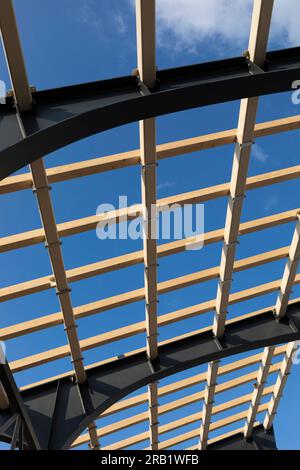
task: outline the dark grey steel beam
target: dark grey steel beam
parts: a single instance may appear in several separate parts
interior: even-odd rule
[[[221,440],[214,444],[208,446],[207,450],[223,450],[231,451],[238,450],[262,450],[266,451],[273,450],[277,450],[277,448],[274,430],[272,427],[267,433],[263,426],[257,426],[253,431],[250,439],[246,440],[244,437],[243,433],[238,434]]]
[[[6,104],[0,106],[0,180],[8,176],[37,159],[64,146],[94,134],[125,124],[157,116],[202,106],[250,97],[282,92],[291,90],[292,82],[300,77],[300,47],[269,53],[263,69],[257,67],[243,57],[166,70],[157,73],[157,86],[151,91],[139,83],[136,77],[131,76],[33,93],[34,106],[32,111],[20,114],[27,137],[23,139],[20,131],[13,99],[9,98]]]
[[[9,367],[7,363],[3,364],[0,364],[0,379],[9,401],[11,412],[10,414],[8,410],[4,410],[2,418],[0,421],[0,427],[4,426],[3,416],[7,417],[9,425],[15,416],[17,423],[10,428],[13,429],[12,443],[15,447],[16,441],[19,437],[19,431],[24,429],[26,433],[28,444],[32,449],[40,449],[41,447],[30,418],[29,417],[28,412],[18,389]],[[4,428],[4,441],[7,441],[7,436],[8,430]],[[21,422],[21,428],[19,429],[19,425]]]
[[[286,316],[280,323],[276,319],[272,310],[258,316],[241,320],[227,326],[225,334],[221,341],[216,340],[211,331],[197,334],[167,344],[159,347],[159,358],[154,362],[149,362],[145,351],[116,361],[87,370],[87,383],[80,385],[76,384],[72,376],[26,390],[21,395],[32,426],[35,430],[42,448],[47,449],[67,449],[78,436],[87,428],[88,424],[97,418],[105,410],[132,392],[150,383],[168,376],[207,362],[220,359],[237,354],[276,344],[286,343],[300,339],[300,302],[288,307]],[[7,411],[3,416],[7,419],[11,417]],[[5,436],[6,441],[8,432],[6,429]]]

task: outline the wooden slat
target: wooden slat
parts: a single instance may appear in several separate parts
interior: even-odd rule
[[[226,317],[231,286],[234,260],[244,197],[245,197],[247,173],[252,144],[254,137],[255,123],[258,104],[258,97],[244,99],[241,101],[237,135],[237,142],[234,153],[229,197],[224,234],[224,241],[220,265],[220,279],[217,291],[216,302],[216,313],[214,319],[214,334],[218,337],[222,337],[225,330]],[[255,0],[253,10],[252,20],[249,43],[249,55],[252,62],[261,67],[265,60],[268,38],[274,0]]]
[[[55,326],[62,323],[62,315],[60,313],[50,315],[16,325],[0,329],[0,338],[7,339],[15,337],[23,334],[41,330],[41,329]],[[282,224],[297,220],[297,214],[298,210],[295,210],[277,214],[275,215],[243,223],[240,227],[240,235],[245,235],[256,231],[273,227]],[[161,245],[158,248],[158,256],[164,256],[179,253],[192,242],[191,238],[186,240],[181,240]],[[223,230],[218,230],[209,232],[204,235],[204,244],[207,245],[222,240]],[[105,261],[103,266],[86,267],[88,271],[98,270],[102,269],[107,269],[107,264]],[[142,252],[137,252],[130,257],[130,263],[132,263],[134,258],[141,260]],[[75,274],[73,270],[68,271],[72,280],[77,279],[78,273],[77,268],[75,268]],[[27,283],[23,283],[20,289],[26,292],[31,289]],[[120,266],[120,258],[111,259],[109,263]],[[43,286],[47,285],[44,277],[39,281],[34,280],[39,285]],[[8,291],[4,290],[4,296],[15,295],[15,291],[11,292],[9,287]],[[138,300],[142,300],[141,296]]]
[[[202,383],[206,380],[206,372],[171,384],[163,387],[159,387],[158,392],[159,397],[165,396],[169,394],[177,392]],[[146,403],[148,394],[144,393],[128,399],[123,400],[117,403],[103,413],[102,416],[107,416]],[[166,413],[178,408],[194,403],[203,399],[204,392],[198,392],[183,398],[173,401],[159,407],[159,415]],[[233,362],[228,365],[219,367],[219,377],[230,372],[236,371],[248,366],[257,364],[261,360],[262,354],[259,354],[250,356],[245,359]],[[253,372],[217,385],[216,390],[216,394],[235,388],[247,383],[255,381],[258,372]],[[275,355],[277,356],[282,354],[286,351],[286,346],[281,346],[276,348]],[[278,371],[281,367],[281,362],[278,362],[271,367],[270,374]]]
[[[141,205],[136,206],[87,217],[62,223],[57,225],[59,236],[62,237],[69,236],[96,229],[99,223],[106,224],[104,223],[114,222],[118,223],[126,217],[128,220],[132,220],[141,214]],[[230,187],[229,183],[222,184],[161,199],[157,201],[157,207],[161,209],[174,204],[182,205],[199,203],[229,195]],[[264,174],[254,176],[247,179],[246,189],[250,190],[294,179],[299,178],[300,174],[300,166],[293,167]],[[0,253],[33,245],[46,241],[43,229],[37,229],[25,232],[0,238]]]
[[[139,122],[141,165],[141,188],[142,200],[143,232],[145,303],[147,354],[150,360],[156,359],[158,354],[158,346],[157,337],[158,333],[157,318],[157,253],[156,232],[156,167],[157,163],[156,156],[156,119],[152,118]],[[138,71],[141,82],[149,89],[155,87],[156,77],[156,29],[155,0],[136,0],[136,10]],[[158,449],[158,389],[156,383],[150,383],[148,387],[148,406],[150,446],[153,451]],[[153,208],[155,208],[155,212],[153,215]]]
[[[147,433],[142,433],[104,447],[103,450],[111,450],[126,449],[126,448],[140,443],[147,440]],[[177,420],[160,427],[160,434],[162,434],[201,420],[201,413],[196,413],[196,414]],[[167,440],[160,443],[159,446],[159,450],[167,449],[175,445],[188,440],[197,436],[198,430],[196,429]],[[239,405],[241,403],[245,403],[249,401],[250,396],[247,395],[223,404],[216,407],[214,414],[220,413]],[[212,426],[216,429],[241,420],[245,417],[247,411],[241,413],[235,414],[225,419],[214,422]],[[264,411],[267,407],[268,403],[260,407],[260,411]],[[265,394],[273,392],[270,387],[270,390],[266,390]]]
[[[232,431],[222,434],[221,435],[214,438],[209,439],[208,444],[209,445],[213,444],[220,441],[234,436],[238,434],[242,434],[243,432],[243,428],[239,428]],[[187,451],[192,451],[197,450],[197,446],[192,446],[185,449]],[[256,427],[260,425],[260,423],[258,422],[256,422],[254,427]]]
[[[145,322],[140,322],[131,325],[104,333],[95,337],[98,346],[107,344],[111,342],[127,338],[141,333],[145,331]],[[277,260],[286,257],[288,251],[288,247],[263,254],[241,260],[235,262],[235,270],[240,270],[259,265],[263,263]],[[217,268],[212,268],[212,269],[186,276],[182,278],[177,278],[173,281],[166,281],[166,283],[170,283],[170,288],[166,289],[165,282],[161,283],[163,287],[160,292],[167,292],[172,287],[181,285],[182,287],[206,280],[216,278],[218,274]],[[26,322],[23,324],[19,324],[19,327],[24,326],[24,331],[18,331],[13,327],[3,328],[0,332],[0,338],[3,340],[11,339],[20,335],[28,333],[26,325],[31,322]],[[207,272],[209,272],[209,277],[207,277]],[[161,317],[161,321],[163,324],[163,318]]]
[[[110,223],[112,221],[118,223],[126,217],[129,221],[140,215],[141,210],[140,206],[134,206],[136,207],[127,208],[87,217],[75,220],[57,224],[57,228],[59,237],[69,236],[96,229],[99,223],[100,224]],[[0,253],[15,249],[34,245],[45,241],[45,235],[44,230],[41,228],[26,232],[1,238],[0,241]]]
[[[206,313],[213,310],[215,305],[215,301],[211,300],[191,307],[189,307],[167,314],[162,315],[158,317],[158,324],[160,327],[188,319],[195,316]],[[39,365],[43,363],[52,361],[68,355],[67,349],[63,346],[46,352],[15,361],[11,362],[11,369],[16,372]],[[273,292],[279,289],[281,280],[277,280],[265,284],[231,294],[229,298],[229,305],[252,299],[258,296]],[[124,305],[126,302],[130,304],[130,300],[135,299],[140,295],[143,290],[133,291],[128,295],[121,299],[113,297],[105,301],[105,306],[110,305],[121,306],[120,302]],[[103,307],[104,303],[101,301],[90,304],[80,311],[74,310],[75,318],[81,318],[81,315],[86,316],[88,311],[90,314],[99,313]],[[99,338],[93,337],[80,342],[82,350],[90,349],[98,346],[98,342]],[[295,277],[295,284],[300,284],[300,273]]]
[[[55,348],[55,349],[14,361],[10,363],[11,369],[16,372],[40,365],[44,363],[53,361],[68,356],[69,352],[68,348],[65,346]],[[158,323],[160,327],[190,318],[197,315],[212,311],[214,307],[214,301],[209,301],[200,304],[167,314],[161,315],[158,319]],[[266,284],[232,294],[229,299],[229,303],[232,304],[247,300],[251,298],[278,290],[280,285],[280,279]],[[80,343],[81,349],[85,350],[97,347],[104,340],[103,344],[108,341],[108,335],[104,339],[102,335],[82,340]],[[300,283],[300,274],[295,278],[295,283]],[[140,329],[142,330],[142,324],[137,324]],[[123,332],[125,338],[128,332]],[[74,309],[75,317],[76,319],[76,309]]]
[[[61,250],[57,227],[52,205],[47,177],[43,161],[43,159],[39,159],[30,164],[30,168],[34,189],[36,195],[47,248],[53,272],[54,279],[64,322],[65,330],[69,345],[68,346],[77,379],[79,383],[83,383],[86,378],[74,316],[64,264]],[[4,0],[1,5],[1,28],[2,38],[12,82],[14,94],[18,109],[22,111],[30,110],[32,106],[31,92],[27,78],[17,26],[14,14],[13,5],[11,0]],[[89,427],[91,442],[94,448],[99,448],[99,443],[95,429],[96,426],[94,422]],[[25,131],[20,123],[20,128],[24,138],[26,137]]]
[[[158,392],[160,397],[171,393],[185,389],[196,384],[199,384],[205,381],[206,377],[206,373],[202,373],[159,388]],[[106,415],[110,415],[144,403],[147,401],[147,394],[143,393],[127,399],[122,400],[103,412],[102,416]],[[256,354],[247,357],[241,360],[235,361],[220,367],[219,372],[219,376],[259,363],[262,357],[262,354]],[[28,390],[41,385],[44,385],[52,381],[73,376],[74,372],[68,372],[49,378],[21,387],[21,391]],[[86,367],[87,370],[94,367],[114,361],[119,359],[116,357],[107,360],[92,364]],[[286,346],[277,346],[274,356],[278,356],[286,352]],[[139,350],[124,354],[125,357],[145,350],[144,348]],[[265,310],[265,311],[269,311],[272,307]]]
[[[167,440],[160,443],[159,450],[169,449],[169,448],[194,438],[198,436],[200,430],[196,429],[191,431],[181,434],[173,438]],[[227,426],[236,422],[240,421],[246,417],[247,411],[245,411],[230,416],[230,417],[212,423],[211,428],[212,431]],[[261,412],[267,409],[268,404],[260,405],[259,411]]]
[[[205,394],[202,412],[199,443],[199,450],[205,450],[207,447],[211,418],[213,411],[214,399],[217,382],[218,373],[220,361],[213,361],[208,364],[207,374]]]
[[[288,260],[284,272],[280,287],[280,289],[275,308],[276,315],[281,318],[285,315],[290,295],[295,279],[299,262],[300,252],[300,222],[298,219],[289,251]],[[265,348],[259,375],[257,380],[258,384],[257,388],[254,390],[252,400],[244,430],[244,434],[246,438],[250,437],[256,417],[257,409],[259,404],[274,352],[274,347]],[[276,401],[273,396],[272,401],[274,409],[266,419],[273,423],[274,415],[279,405],[280,397],[279,395]],[[286,374],[283,374],[284,378],[279,378],[278,385],[278,391],[286,380]],[[293,345],[289,346],[287,354],[291,350],[293,350]],[[287,362],[287,368],[289,368],[288,360]]]
[[[122,168],[133,166],[140,163],[140,153],[138,149],[113,155],[95,158],[88,160],[50,168],[46,170],[48,180],[50,184],[66,181],[76,178],[83,177]],[[234,144],[236,140],[237,129],[232,129],[215,133],[157,145],[156,150],[158,160],[177,156],[230,144]],[[257,138],[300,129],[300,115],[289,117],[267,122],[256,124],[255,128],[254,137]],[[30,172],[19,175],[11,176],[0,182],[0,194],[3,194],[32,188],[32,180]]]
[[[144,157],[142,152],[134,151],[126,159],[121,153],[118,158],[107,157],[106,163],[103,159],[95,159],[93,163],[81,162],[78,164],[67,165],[58,169],[51,169],[47,171],[39,165],[36,166],[37,174],[42,174],[45,179],[44,181],[47,182],[47,174],[49,171],[49,178],[53,177],[53,181],[62,181],[60,178],[68,179],[107,170],[139,163],[142,159],[142,163],[146,163],[145,156],[150,153],[144,150]],[[165,144],[160,147],[158,158],[165,158],[169,156],[179,155],[178,154],[226,144],[234,143],[237,138],[238,143],[249,143],[245,138],[239,139],[240,127],[237,130],[214,134],[214,137],[210,136],[204,136],[194,139],[190,139],[177,143],[178,145],[174,147],[174,143],[169,144]],[[113,298],[89,304],[87,311],[84,306],[78,308],[78,318],[94,313],[106,310],[108,308],[114,308],[119,305],[118,301],[123,305],[140,299],[140,295],[147,300],[151,299],[150,291],[156,294],[156,282],[149,281],[149,275],[146,280],[145,291],[140,289],[127,294],[121,294],[117,299]],[[165,205],[165,201],[170,201],[167,203],[176,203],[179,199],[179,204],[198,202],[208,200],[217,197],[221,197],[229,194],[233,197],[231,209],[239,215],[241,208],[235,209],[239,203],[234,201],[241,196],[238,191],[232,191],[232,182],[231,186],[227,185],[219,185],[215,187],[197,191],[159,201],[160,206]],[[267,40],[268,26],[266,29],[266,18],[263,13],[263,0],[256,0],[256,3],[259,7],[261,14],[254,17],[253,26],[255,33],[250,40],[250,55],[252,60],[259,65],[263,63],[265,55],[264,53]],[[204,280],[215,279],[219,273],[219,268],[212,268],[209,270],[202,271],[178,278],[169,280],[159,284],[160,293],[169,292],[175,289],[191,285]],[[87,339],[82,341],[83,348],[87,349],[99,345],[99,341],[104,342],[110,342],[110,334],[116,338],[128,337],[138,333],[147,330],[149,338],[153,339],[152,331],[149,327],[149,321],[145,323],[143,322],[124,328],[119,329],[114,332]],[[292,169],[287,169],[274,172],[264,179],[264,175],[258,175],[258,177],[248,178],[245,189],[253,189],[268,184],[273,184],[277,182],[284,181],[294,178],[298,178],[300,173],[299,166]],[[25,283],[21,286],[10,286],[4,293],[2,290],[3,297],[12,296],[23,289],[23,292],[30,293],[39,291],[39,289],[43,290],[52,287],[53,282],[59,283],[59,278],[55,274],[54,281],[49,277],[46,277],[32,281],[31,284]],[[289,122],[286,120],[282,120],[271,123],[270,127],[264,127],[264,124],[255,126],[254,133],[257,137],[264,135],[270,135],[267,133],[273,133],[299,127],[299,117],[294,118],[288,118]],[[19,68],[21,72],[18,76],[14,71],[13,75],[15,83],[15,95],[21,97],[23,92],[23,98],[19,100],[19,107],[23,109],[29,109],[31,105],[31,97],[28,84],[22,81],[22,65],[26,76],[24,64],[19,61]],[[47,228],[45,228],[45,234],[43,229],[39,229],[31,232],[31,237],[29,232],[22,238],[24,234],[13,236],[7,243],[9,247],[25,246],[47,240]],[[271,260],[281,259],[286,256],[286,248],[278,250],[276,253],[269,254],[271,258],[267,258],[267,253],[253,257],[235,263],[236,270],[241,270],[267,262]],[[243,291],[230,296],[228,290],[227,303],[239,301],[241,293],[243,299],[258,295],[278,289],[276,280],[274,282]],[[67,235],[81,232],[92,228],[99,222],[93,217],[82,219],[78,221],[73,221],[62,224],[62,233],[66,232]],[[13,186],[19,189],[23,189],[26,187],[31,187],[33,182],[31,175],[18,175],[15,177],[8,178],[4,183],[0,185],[0,191],[9,192]],[[160,428],[161,433],[167,432],[173,429],[177,429],[185,425],[198,421],[201,417],[201,412],[189,417],[185,417],[172,423],[168,423]],[[106,269],[108,270],[115,269],[116,263],[112,269],[107,263],[105,268],[106,260],[101,267],[94,265],[90,271],[88,267],[77,268],[71,271],[77,271],[75,278],[79,279],[89,277],[91,273],[102,272]],[[140,47],[139,69],[142,80],[147,84],[143,75],[149,73],[149,63],[152,70],[152,76],[155,76],[155,60],[144,62],[147,55],[142,53]],[[295,278],[296,272],[293,266],[289,266],[289,271],[284,278],[286,282],[286,288],[283,293],[286,297],[286,305],[288,301],[288,294],[294,282],[299,282],[298,276]],[[179,319],[186,318],[195,315],[200,306],[200,313],[204,313],[207,308],[211,309],[212,301],[197,305],[195,311],[195,306],[188,309],[184,309],[180,311],[182,315]],[[257,102],[255,98],[250,100],[244,100],[245,104],[245,128],[248,115],[248,122],[255,119],[255,110]],[[226,404],[215,408],[220,410],[219,412],[245,402],[246,398],[249,400],[249,396],[245,396],[234,400]],[[65,306],[63,303],[61,313],[48,317],[52,317],[52,324],[62,324],[66,315]],[[53,253],[51,258],[52,264],[56,264],[57,270],[63,270],[65,278],[64,280],[67,291],[69,280],[62,265],[57,264],[57,252]],[[176,320],[170,316],[179,313],[174,311],[173,314],[167,314],[168,316],[162,316],[160,320],[160,327],[171,323]],[[170,244],[173,248],[169,248],[170,252],[180,252],[186,245],[187,241],[181,241],[176,244]],[[146,245],[141,261],[150,257],[152,253],[156,252],[156,247],[154,248]],[[128,263],[136,264],[138,257],[133,256],[131,260],[124,258],[120,263],[123,267]],[[58,356],[65,353],[69,354],[68,346],[54,350]],[[220,420],[219,425],[225,426],[233,422],[234,417],[229,417],[224,420]],[[151,2],[154,6],[153,0],[137,0],[140,7],[144,4],[148,9]],[[140,36],[145,35],[150,22],[145,21],[144,25],[140,30]],[[97,439],[99,432],[97,433],[95,426],[89,426],[91,435],[92,433],[97,444]],[[147,205],[147,185],[146,185],[144,198],[142,208],[143,210]],[[213,400],[213,396],[217,391],[218,387],[214,387],[213,383],[208,388],[208,398],[209,396],[209,390],[213,385],[214,389],[211,397]],[[283,383],[279,383],[276,387],[276,399],[278,398],[277,395],[281,389]],[[273,0],[264,0],[264,6],[267,4],[272,9]],[[152,449],[154,449],[153,444],[157,444],[158,434],[154,442],[153,436],[150,435],[152,442]],[[110,433],[113,425],[111,425],[103,432]],[[133,425],[132,418],[128,418],[126,424]],[[232,265],[234,261],[234,250],[231,251]],[[153,388],[155,397],[159,392],[157,388]],[[148,177],[153,182],[153,170]],[[242,161],[243,148],[238,156]],[[45,356],[48,352],[45,352],[39,360],[44,360]],[[2,0],[8,5],[10,5],[10,0]],[[234,240],[236,240],[238,233],[238,228],[235,229],[236,235]],[[265,389],[260,392],[263,394],[267,393],[268,389]],[[37,329],[44,325],[42,320]],[[286,377],[286,371],[287,367],[285,367],[283,376]],[[225,327],[227,319],[222,319]],[[153,350],[154,346],[150,346],[147,350]],[[281,299],[280,309],[282,309],[283,300]],[[206,405],[210,406],[210,400],[207,400]],[[225,228],[225,243],[226,241],[226,235],[227,225]],[[258,408],[258,401],[256,396],[256,408]],[[38,197],[44,198],[44,194],[40,196],[38,191]],[[245,134],[251,130],[244,129]],[[156,310],[154,315],[150,315],[150,317],[156,317]],[[236,186],[240,183],[237,177]],[[155,154],[156,150],[154,147],[152,154]],[[204,408],[204,416],[208,413]],[[212,409],[210,414],[214,414],[214,409]],[[208,429],[210,420],[205,419],[208,423]],[[168,251],[161,251],[162,255]],[[228,269],[225,265],[224,272]],[[161,448],[164,448],[165,443],[163,443]],[[28,97],[28,105],[25,104]],[[240,172],[245,173],[244,168]],[[223,231],[218,232],[222,232],[221,239],[223,238]],[[139,418],[135,417],[134,419],[141,419],[141,415]],[[147,86],[151,86],[150,81]],[[118,218],[122,215],[118,213]],[[228,230],[232,230],[232,225]],[[150,403],[154,398],[150,398]],[[253,421],[251,418],[251,423],[253,426]],[[128,427],[123,424],[123,428]],[[270,365],[269,370],[273,369]],[[57,241],[60,241],[57,235]],[[218,238],[219,234],[214,236]],[[0,251],[1,249],[1,240],[0,242]],[[29,328],[35,328],[34,325]],[[150,416],[153,422],[153,416]],[[155,347],[158,346],[156,341]],[[142,434],[139,438],[144,437]],[[146,133],[144,128],[142,131]],[[148,190],[151,185],[149,183]],[[52,262],[56,257],[56,261]],[[96,309],[100,306],[100,310]],[[235,415],[236,419],[239,415]],[[154,25],[151,26],[154,30]],[[148,34],[147,39],[150,39]],[[147,48],[150,45],[146,44]],[[16,91],[19,87],[19,92]],[[247,154],[247,149],[244,153]],[[235,225],[238,225],[237,220]],[[292,270],[294,275],[291,275]],[[66,293],[67,297],[70,294]],[[248,361],[245,358],[244,362]],[[239,361],[240,365],[243,362]],[[155,401],[158,401],[156,396]],[[10,64],[10,57],[8,61]],[[35,167],[33,164],[33,171]],[[227,369],[231,367],[228,365]],[[273,418],[273,411],[271,414]],[[261,385],[262,381],[258,384]],[[149,20],[149,14],[147,19]],[[146,37],[143,39],[146,41]],[[4,241],[4,247],[6,246]],[[147,303],[151,304],[151,301]],[[150,353],[150,357],[153,355]],[[283,281],[281,286],[283,286]],[[222,271],[222,263],[221,268]]]
[[[17,24],[12,1],[10,0],[1,0],[0,27],[3,45],[8,68],[15,98],[19,111],[26,111],[31,109],[32,105],[32,97],[26,71],[25,64],[20,41]]]
[[[75,321],[69,286],[66,275],[58,233],[49,190],[48,183],[42,158],[31,164],[31,170],[41,217],[44,228],[45,236],[49,255],[52,267],[55,286],[59,301],[64,322],[65,329],[69,344],[70,352],[76,375],[80,383],[83,383],[86,379],[82,357]]]
[[[288,347],[275,385],[273,394],[267,410],[267,412],[263,423],[266,430],[269,430],[272,426],[279,406],[280,400],[283,394],[285,386],[293,364],[293,355],[297,344],[293,342],[288,344]]]
[[[265,389],[265,385],[269,375],[270,370],[272,366],[272,362],[274,355],[275,350],[275,346],[271,346],[264,349],[262,360],[257,377],[257,381],[250,401],[251,401],[248,412],[244,429],[244,435],[247,440],[252,434],[254,425],[256,421],[256,417],[261,400],[264,395]]]
[[[296,225],[292,241],[290,246],[287,264],[286,264],[282,280],[280,287],[280,291],[277,300],[275,308],[276,314],[279,319],[285,316],[288,303],[289,299],[297,272],[299,264],[300,256],[300,216],[298,216],[299,219]]]
[[[118,268],[123,267],[120,258],[131,265],[135,262],[137,264],[142,258],[141,252],[136,252],[136,254],[126,255],[101,262],[66,271],[66,274],[68,282],[73,282],[79,279],[86,279]],[[43,291],[54,287],[54,278],[50,275],[44,277],[17,284],[0,289],[0,303],[23,296]],[[213,267],[159,283],[159,290],[160,294],[166,293],[175,289],[187,287],[198,283],[216,279],[219,275],[219,267]],[[237,261],[234,264],[233,271],[240,271],[283,259],[287,257],[289,252],[289,247],[284,247],[267,252]]]
[[[163,326],[180,321],[214,310],[215,306],[215,300],[211,300],[194,306],[185,308],[159,317],[159,326]],[[235,293],[230,295],[229,300],[229,305],[247,300],[279,290],[281,280],[277,280],[271,282]],[[295,284],[300,283],[300,275],[296,275]]]

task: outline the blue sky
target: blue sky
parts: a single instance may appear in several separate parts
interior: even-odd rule
[[[14,0],[30,83],[39,90],[129,74],[136,66],[134,3],[128,0]],[[209,2],[192,0],[172,0],[158,0],[157,64],[159,69],[239,55],[247,48],[252,2],[247,0]],[[53,185],[51,193],[58,223],[95,214],[98,205],[104,203],[117,204],[119,195],[128,195],[129,205],[140,201],[140,168],[134,167]],[[165,197],[230,181],[233,146],[227,146],[161,161],[158,168],[158,198]],[[219,131],[236,127],[240,103],[232,102],[157,118],[157,142],[161,143]],[[131,124],[89,138],[64,148],[44,158],[48,167],[117,153],[138,148],[138,124]],[[98,241],[94,230],[83,234],[64,238],[62,249],[67,269],[141,249],[142,241]],[[299,164],[300,131],[259,139],[253,149],[249,171],[250,176]],[[143,267],[136,266],[72,284],[72,303],[76,306],[138,288],[143,286]],[[51,269],[46,250],[42,244],[1,254],[0,281],[2,287],[50,274]],[[299,182],[297,180],[248,192],[241,221],[253,219],[299,207]],[[0,237],[41,227],[35,196],[30,191],[24,191],[0,197],[1,222]],[[60,311],[55,291],[48,291],[0,304],[1,327]],[[299,367],[295,366],[279,411],[276,426],[279,448],[300,448],[299,434],[296,425],[300,418],[297,396],[300,384]],[[159,260],[159,281],[219,265],[221,244],[213,244],[198,252],[187,252]],[[295,0],[275,0],[274,20],[271,30],[270,49],[300,45],[300,35],[298,31],[299,13]],[[143,301],[79,321],[79,335],[82,339],[145,319]],[[66,344],[64,329],[60,326],[7,342],[8,359],[13,360]],[[294,227],[289,223],[278,228],[242,237],[237,254],[238,259],[289,245]],[[215,298],[217,281],[210,282],[162,295],[159,304],[159,315]],[[281,261],[235,274],[232,292],[281,278],[285,262]],[[279,95],[260,98],[257,121],[261,122],[298,114],[300,109],[291,103],[291,92]],[[84,353],[85,364],[92,363],[145,345],[145,335],[139,336]],[[24,385],[71,369],[69,359],[64,359],[17,374],[18,385]],[[224,227],[227,199],[223,198],[205,204],[205,232]],[[212,324],[212,313],[173,325],[160,331],[160,340]],[[232,306],[229,310],[230,317],[273,305],[276,299],[276,293]],[[103,445],[147,429],[147,423],[103,440]],[[0,49],[0,79],[9,82],[3,54]],[[161,418],[161,423],[175,419],[183,412],[179,411]],[[195,391],[191,389],[167,398],[173,399]],[[236,391],[235,396],[250,392],[246,386]],[[191,406],[186,412],[196,412],[200,404]],[[295,298],[300,296],[300,289],[296,287],[293,294]],[[188,371],[177,378],[191,375],[196,371]],[[230,398],[224,394],[217,399],[225,401]],[[161,384],[173,381],[174,376]]]

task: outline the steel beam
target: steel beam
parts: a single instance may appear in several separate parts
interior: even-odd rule
[[[141,352],[107,364],[98,366],[87,370],[87,383],[79,385],[69,377],[32,388],[21,393],[22,398],[33,427],[44,449],[68,449],[72,443],[88,426],[95,419],[103,412],[125,396],[150,383],[201,364],[263,347],[299,340],[300,336],[300,303],[296,303],[289,306],[286,315],[282,321],[277,321],[272,310],[264,314],[238,321],[227,326],[225,336],[218,342],[211,331],[207,331],[172,341],[158,348],[158,359],[152,362],[148,359],[146,351]],[[6,411],[0,414],[0,418],[10,419],[13,414]],[[4,388],[5,384],[1,378]]]
[[[33,426],[27,409],[23,401],[7,362],[3,363],[0,363],[0,379],[6,395],[8,399],[10,408],[10,414],[8,410],[2,410],[0,414],[2,419],[0,420],[1,428],[7,421],[10,428],[6,429],[4,425],[4,441],[6,441],[6,435],[9,429],[12,430],[11,444],[14,448],[16,441],[19,437],[19,430],[15,428],[21,428],[26,436],[28,446],[32,449],[36,450],[41,448],[39,440]]]
[[[0,179],[3,179],[35,160],[62,147],[94,134],[125,124],[166,114],[203,106],[250,97],[289,91],[293,81],[299,79],[300,67],[300,47],[267,53],[267,61],[260,69],[243,57],[165,70],[157,73],[158,86],[151,90],[141,85],[136,76],[130,76],[32,93],[33,111],[20,112],[27,138],[23,140],[13,98],[7,98],[6,104],[1,106],[0,113],[1,124],[0,129]]]
[[[262,426],[258,426],[254,428],[252,435],[250,440],[245,440],[242,432],[238,434],[224,438],[215,443],[208,446],[207,450],[277,450],[277,446],[273,427],[267,433]]]

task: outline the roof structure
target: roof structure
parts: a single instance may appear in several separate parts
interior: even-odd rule
[[[289,301],[293,286],[300,283],[300,276],[297,272],[300,255],[300,208],[240,223],[246,192],[300,177],[300,166],[248,177],[249,160],[254,139],[300,129],[300,117],[296,116],[262,123],[256,123],[258,96],[289,90],[300,71],[300,50],[295,49],[266,53],[274,0],[255,0],[248,51],[245,57],[158,72],[156,64],[155,0],[136,0],[137,42],[137,71],[129,77],[39,92],[29,85],[18,30],[11,0],[1,0],[0,22],[3,44],[13,87],[1,109],[0,194],[31,190],[35,193],[42,224],[41,228],[0,238],[0,253],[43,243],[47,248],[52,268],[50,275],[2,288],[0,294],[1,302],[56,288],[61,312],[0,328],[0,340],[7,341],[60,325],[65,330],[65,345],[0,365],[0,437],[13,448],[22,447],[53,449],[74,448],[85,445],[93,449],[124,449],[142,445],[152,450],[186,448],[185,443],[195,438],[198,443],[189,448],[203,450],[234,436],[242,436],[250,442],[261,427],[271,436],[274,420],[291,367],[296,340],[300,339],[300,300]],[[204,234],[204,247],[223,242],[220,265],[162,282],[157,281],[158,262],[160,258],[183,252],[195,243],[195,237],[159,244],[152,234],[157,220],[151,216],[151,207],[200,203],[222,197],[228,197],[225,227]],[[140,165],[142,200],[135,214],[129,208],[57,224],[51,197],[50,184]],[[235,144],[230,182],[158,200],[156,190],[157,161],[228,144]],[[61,248],[62,238],[95,229],[100,220],[119,223],[125,215],[131,220],[142,214],[145,231],[142,250],[72,269],[66,271]],[[173,112],[241,98],[238,128],[159,145],[156,141],[156,116]],[[134,151],[50,168],[45,167],[43,157],[53,151],[86,136],[133,121],[139,121],[140,148]],[[78,307],[73,306],[70,285],[75,282],[138,264],[144,264],[144,287]],[[80,340],[79,319],[144,300],[145,320]],[[289,223],[294,223],[294,234],[289,246],[236,260],[236,246],[241,236]],[[158,315],[158,297],[165,293],[204,282],[218,278],[218,286],[214,299],[166,314]],[[279,260],[287,260],[282,278],[232,294],[232,281],[235,273]],[[83,357],[84,351],[141,334],[145,337],[145,349],[124,352],[123,358],[114,358],[86,366]],[[70,358],[70,372],[18,388],[14,379],[19,372],[66,357]],[[214,321],[210,327],[159,342],[159,330],[180,321],[196,318],[214,311]],[[276,305],[232,319],[228,319],[228,306],[272,292],[278,293]],[[144,422],[149,423],[148,430],[103,447],[102,438]],[[159,403],[162,398],[183,390],[187,390],[186,396]],[[163,435],[193,424],[193,429],[168,438]],[[180,413],[175,420],[159,423],[161,417],[173,411]],[[185,406],[199,404],[199,412],[187,415]],[[147,410],[126,416],[127,410],[146,405]],[[251,393],[242,394],[238,391],[246,384],[255,385]],[[30,172],[12,174],[29,163]],[[119,418],[109,424],[103,424],[105,418],[115,415]],[[195,368],[206,363],[206,370],[200,373]],[[229,390],[232,398],[218,401]],[[271,375],[276,377],[274,385],[267,385]],[[166,386],[158,382],[169,376]],[[186,370],[185,378],[176,376]],[[147,392],[138,390],[147,385]]]

